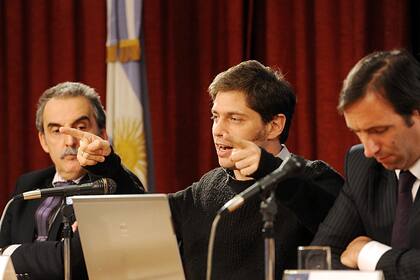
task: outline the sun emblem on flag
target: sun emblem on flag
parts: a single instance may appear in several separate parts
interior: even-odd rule
[[[143,184],[147,186],[147,167],[146,144],[145,136],[143,128],[143,124],[141,120],[133,118],[122,118],[115,121],[114,125],[113,140],[113,145],[118,155],[121,157],[122,161],[127,168],[137,175]]]

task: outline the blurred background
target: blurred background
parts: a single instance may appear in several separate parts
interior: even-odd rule
[[[299,101],[287,145],[290,150],[307,158],[324,160],[342,173],[345,151],[358,141],[347,129],[343,119],[336,111],[337,99],[343,80],[353,65],[365,55],[373,51],[406,48],[419,58],[420,8],[417,0],[179,0],[147,0],[136,4],[133,12],[139,19],[140,64],[141,96],[145,134],[149,149],[146,157],[149,189],[158,192],[172,192],[183,189],[201,177],[204,173],[217,165],[211,134],[210,101],[206,89],[216,74],[244,60],[254,59],[281,70],[294,87]],[[0,206],[4,205],[13,190],[17,177],[23,173],[52,164],[39,145],[35,123],[35,113],[37,100],[44,90],[62,81],[79,81],[94,87],[99,93],[106,108],[113,106],[107,98],[107,17],[107,2],[100,0],[0,0]],[[135,156],[135,149],[124,153]]]

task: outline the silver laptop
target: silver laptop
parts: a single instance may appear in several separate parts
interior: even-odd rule
[[[150,194],[148,195],[99,195],[77,196],[72,197],[83,251],[90,279],[157,279],[172,280],[185,279],[175,234],[172,227],[171,214],[166,194]]]

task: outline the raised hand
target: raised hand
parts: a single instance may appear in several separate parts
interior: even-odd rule
[[[81,166],[95,165],[99,162],[105,161],[105,157],[111,153],[111,147],[110,142],[94,134],[77,129],[66,127],[60,127],[60,132],[64,134],[69,135],[79,140],[79,146],[77,156],[77,158]]]
[[[236,179],[243,179],[247,177],[256,171],[258,167],[261,155],[261,149],[254,143],[250,141],[234,136],[230,135],[226,135],[225,140],[229,142],[233,146],[233,150],[231,154],[230,159],[234,164],[237,171],[235,174],[238,178]]]

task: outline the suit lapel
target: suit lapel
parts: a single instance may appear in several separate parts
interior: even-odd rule
[[[37,210],[41,203],[44,199],[34,199],[36,200],[25,201],[22,203],[26,203],[27,211],[24,211],[24,219],[21,220],[25,221],[25,224],[22,228],[28,229],[21,233],[24,239],[24,240],[33,241],[35,237],[36,233],[36,223],[35,214]],[[45,181],[40,188],[43,189],[52,187],[52,177],[45,180]]]
[[[27,201],[25,201],[26,205],[27,211],[24,211],[24,216],[22,220],[24,223],[21,228],[25,228],[27,230],[23,230],[19,233],[21,234],[21,238],[27,242],[29,242],[33,241],[35,235],[36,229],[35,220],[34,215],[42,200],[38,199],[37,200]]]
[[[367,207],[369,215],[369,223],[372,227],[371,228],[367,227],[368,234],[378,241],[390,245],[392,229],[396,208],[396,202],[397,182],[395,172],[387,170],[378,163],[375,163],[369,168],[368,181]]]

